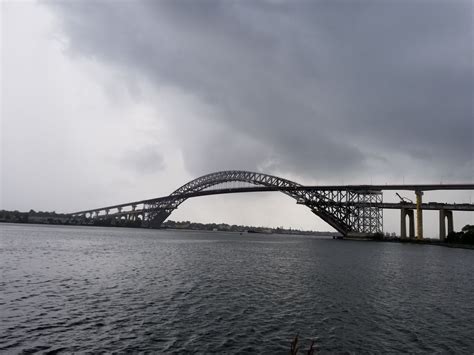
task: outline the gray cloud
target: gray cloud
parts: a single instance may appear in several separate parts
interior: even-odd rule
[[[70,41],[70,52],[93,58],[139,76],[155,87],[171,86],[197,97],[212,108],[214,114],[201,118],[199,125],[209,128],[204,135],[187,134],[180,143],[187,168],[194,173],[234,167],[257,169],[262,167],[296,173],[303,176],[363,175],[366,168],[383,169],[387,175],[396,174],[403,166],[388,163],[394,153],[419,163],[421,175],[427,165],[438,172],[459,170],[459,178],[472,179],[474,127],[473,100],[473,30],[471,1],[418,1],[408,2],[376,1],[352,1],[248,2],[226,1],[56,2],[49,3]],[[190,123],[185,128],[193,133],[198,126]],[[137,167],[143,165],[137,157]]]
[[[124,166],[140,174],[150,174],[155,173],[164,169],[165,165],[163,156],[160,154],[159,147],[154,146],[150,145],[151,146],[144,146],[128,152],[120,159],[120,163]]]

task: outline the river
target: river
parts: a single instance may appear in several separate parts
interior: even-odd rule
[[[298,333],[304,350],[313,338],[318,353],[341,352],[437,352],[474,353],[474,251],[425,245],[347,241],[305,236],[248,234],[210,232],[0,224],[0,352],[39,351],[50,352],[131,352],[146,351],[164,353],[288,353],[292,338]]]

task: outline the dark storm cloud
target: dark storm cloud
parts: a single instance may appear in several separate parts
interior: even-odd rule
[[[436,167],[439,171],[460,169],[464,177],[472,177],[474,127],[473,108],[473,30],[471,1],[301,1],[297,2],[193,1],[171,1],[114,2],[110,1],[48,3],[58,15],[73,52],[100,60],[140,76],[155,86],[172,86],[196,96],[212,108],[215,114],[202,118],[202,124],[210,127],[204,142],[197,137],[182,142],[183,155],[188,168],[196,174],[226,168],[234,162],[240,168],[254,169],[265,166],[281,171],[292,171],[302,175],[359,174],[369,165],[392,172],[402,167],[388,164],[393,153]],[[213,122],[224,128],[213,129]]]

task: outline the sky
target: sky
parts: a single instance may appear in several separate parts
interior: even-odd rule
[[[474,155],[473,0],[457,0],[263,1],[110,1],[1,1],[1,181],[0,208],[69,212],[166,195],[192,179],[211,172],[234,169],[256,171],[280,176],[303,184],[470,183],[474,182]],[[332,228],[290,198],[277,192],[206,197],[185,201],[170,219],[328,230]],[[473,192],[449,193],[427,193],[425,201],[472,202]],[[385,212],[385,231],[400,232],[397,211]],[[474,222],[473,213],[455,213],[455,228]],[[437,230],[437,213],[427,213],[425,229],[434,236]],[[384,195],[385,201],[397,201],[392,191]]]

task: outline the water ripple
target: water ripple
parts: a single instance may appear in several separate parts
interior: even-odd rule
[[[374,353],[387,352],[472,353],[474,349],[472,330],[474,319],[473,283],[474,255],[472,251],[380,243],[343,242],[305,237],[268,235],[249,235],[98,228],[1,225],[0,335],[0,351],[12,353],[114,352],[213,353],[288,353],[290,341],[298,332],[305,348],[313,338],[319,353]]]

